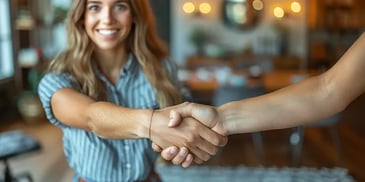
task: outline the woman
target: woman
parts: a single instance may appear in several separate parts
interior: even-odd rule
[[[74,0],[67,18],[68,43],[66,49],[62,52],[50,63],[48,72],[41,81],[38,89],[40,98],[49,121],[63,130],[64,151],[70,166],[76,172],[74,181],[113,181],[118,182],[151,180],[151,173],[154,162],[157,156],[150,147],[150,139],[162,147],[173,145],[189,149],[198,163],[208,160],[216,151],[218,146],[226,144],[226,137],[222,137],[194,119],[187,119],[182,126],[173,129],[166,127],[170,109],[153,110],[181,103],[182,99],[175,76],[169,73],[176,73],[176,68],[171,61],[167,60],[167,51],[157,36],[155,30],[153,15],[147,0]]]

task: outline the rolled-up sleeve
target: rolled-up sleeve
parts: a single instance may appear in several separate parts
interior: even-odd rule
[[[40,99],[47,118],[51,123],[61,128],[68,127],[56,119],[53,113],[51,104],[51,100],[54,93],[60,89],[65,88],[75,88],[75,85],[73,81],[72,77],[66,74],[48,73],[43,76],[38,86],[38,94]]]

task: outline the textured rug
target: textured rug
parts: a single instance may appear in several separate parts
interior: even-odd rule
[[[166,165],[164,166],[157,166],[157,171],[162,179],[163,182],[351,182],[355,181],[348,173],[346,169],[340,168],[311,168],[303,167],[297,168],[255,167],[247,167],[243,166],[231,167],[205,166],[195,166],[185,169],[178,166]]]

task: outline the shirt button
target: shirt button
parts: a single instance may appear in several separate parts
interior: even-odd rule
[[[128,169],[132,168],[131,167],[131,164],[127,163],[125,167]]]
[[[126,150],[129,150],[129,146],[124,146],[125,151]]]

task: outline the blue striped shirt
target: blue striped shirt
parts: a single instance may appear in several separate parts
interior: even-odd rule
[[[65,155],[70,165],[75,171],[75,173],[79,175],[87,181],[110,182],[135,181],[146,179],[150,172],[158,155],[151,148],[149,139],[122,139],[118,140],[102,139],[93,133],[80,129],[67,126],[57,120],[53,114],[51,106],[51,96],[58,90],[62,88],[72,88],[79,91],[80,87],[76,83],[70,74],[64,73],[47,73],[42,79],[39,85],[38,91],[48,120],[53,124],[61,128],[64,134],[63,139]],[[121,69],[121,76],[115,85],[109,82],[104,75],[97,71],[98,77],[106,84],[109,97],[109,101],[118,105],[130,108],[158,108],[158,103],[155,96],[155,92],[151,85],[146,78],[135,56],[131,55],[124,68]],[[171,73],[177,74],[176,66],[170,61],[165,61],[166,65]],[[179,86],[175,75],[175,83]]]

